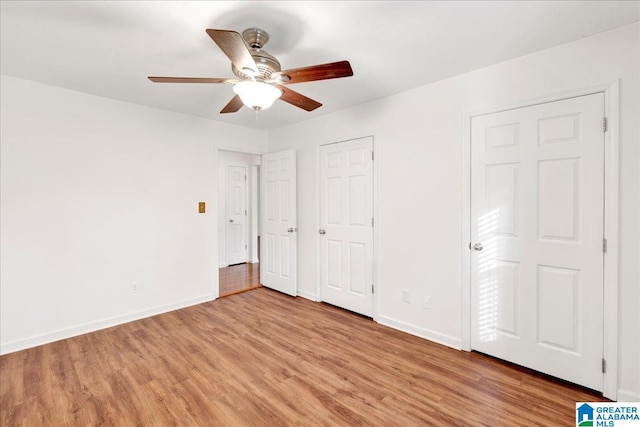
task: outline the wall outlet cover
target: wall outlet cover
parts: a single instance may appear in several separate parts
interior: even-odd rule
[[[424,296],[423,305],[424,308],[427,309],[431,309],[431,297],[429,296]]]
[[[411,296],[410,294],[410,290],[406,289],[403,289],[402,292],[402,301],[405,303],[410,303]]]

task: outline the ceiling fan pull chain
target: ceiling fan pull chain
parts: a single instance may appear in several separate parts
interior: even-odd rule
[[[255,110],[256,124],[258,127],[259,125],[259,110]]]

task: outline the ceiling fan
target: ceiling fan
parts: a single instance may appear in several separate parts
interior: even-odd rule
[[[348,61],[342,61],[286,70],[282,70],[278,60],[262,49],[269,39],[268,34],[263,30],[256,28],[248,28],[241,35],[235,31],[215,29],[206,29],[207,33],[231,61],[233,74],[238,78],[165,77],[149,76],[150,81],[160,83],[221,83],[232,84],[236,94],[220,113],[235,113],[244,105],[257,111],[267,108],[278,98],[288,103],[307,111],[312,111],[321,106],[322,104],[284,86],[291,84],[352,76],[353,72]]]

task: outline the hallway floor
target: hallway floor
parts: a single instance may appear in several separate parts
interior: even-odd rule
[[[223,297],[255,289],[261,287],[260,280],[260,263],[244,263],[221,268],[219,270],[219,297]]]

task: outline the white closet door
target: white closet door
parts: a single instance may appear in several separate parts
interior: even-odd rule
[[[371,137],[322,146],[320,152],[320,274],[321,300],[367,316],[373,316],[373,158],[373,142]]]
[[[472,246],[472,328],[471,345],[473,349],[597,390],[603,390],[602,358],[603,354],[603,257],[604,135],[602,127],[604,112],[604,95],[600,93],[475,117],[472,121],[472,170],[471,174]]]

